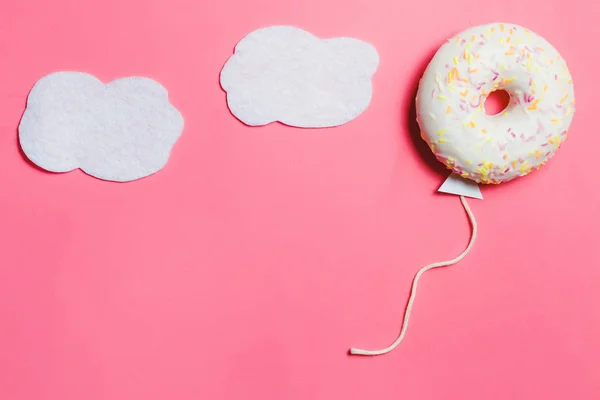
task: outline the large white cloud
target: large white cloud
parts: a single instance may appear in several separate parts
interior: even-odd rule
[[[117,80],[105,85],[92,75],[75,72],[59,72],[47,76],[38,81],[29,95],[26,109],[19,127],[19,136],[21,147],[29,159],[42,168],[54,172],[65,172],[80,168],[86,173],[101,179],[113,181],[129,181],[145,177],[159,171],[168,161],[170,151],[183,130],[184,121],[178,110],[170,104],[166,89],[158,83],[148,78],[132,77]]]
[[[351,38],[320,39],[307,31],[287,26],[275,26],[254,31],[241,40],[235,48],[235,53],[225,64],[220,77],[221,85],[227,93],[227,102],[232,113],[243,122],[252,126],[264,125],[276,121],[293,126],[310,128],[337,126],[353,120],[367,108],[372,96],[371,79],[379,64],[379,54],[371,44]]]

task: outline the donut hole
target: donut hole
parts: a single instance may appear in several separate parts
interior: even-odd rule
[[[485,100],[484,105],[485,110],[487,115],[493,116],[499,114],[507,108],[510,102],[510,96],[508,92],[504,90],[497,90],[490,93]]]

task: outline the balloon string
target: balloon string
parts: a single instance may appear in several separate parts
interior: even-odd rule
[[[426,266],[420,269],[415,276],[413,282],[409,299],[406,307],[403,321],[400,333],[396,341],[386,348],[378,350],[364,350],[356,348],[350,348],[350,354],[355,355],[363,355],[370,356],[386,354],[398,346],[403,339],[406,333],[413,305],[416,295],[419,281],[424,273],[432,269],[454,265],[463,259],[471,250],[477,235],[477,223],[473,214],[464,196],[460,196],[461,202],[469,218],[472,228],[472,234],[468,245],[464,251],[457,257],[452,260],[434,263]]]

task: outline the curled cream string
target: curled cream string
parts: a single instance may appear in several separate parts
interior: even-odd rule
[[[412,308],[416,295],[419,281],[423,274],[431,269],[454,265],[463,259],[469,252],[473,245],[477,235],[477,223],[473,214],[464,196],[460,196],[461,202],[467,214],[472,226],[472,234],[468,245],[464,251],[457,257],[452,260],[434,263],[421,268],[417,273],[414,278],[408,303],[406,307],[403,321],[400,333],[396,341],[386,348],[378,350],[364,350],[356,348],[350,348],[350,354],[355,355],[365,355],[370,356],[386,354],[394,349],[403,339],[407,330]]]

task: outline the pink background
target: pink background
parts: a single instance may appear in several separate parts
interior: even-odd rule
[[[8,400],[301,399],[474,399],[600,399],[600,187],[598,183],[598,48],[600,5],[590,0],[473,1],[273,0],[12,0],[0,4],[0,182],[0,398]],[[442,40],[471,25],[497,21],[514,22],[538,32],[555,45],[569,63],[576,87],[577,111],[569,138],[557,157],[542,170],[516,182],[484,190],[485,201],[470,201],[481,227],[474,251],[459,265],[430,273],[424,277],[406,340],[391,355],[375,358],[348,357],[350,346],[373,348],[387,346],[397,335],[411,279],[422,265],[457,255],[467,243],[469,227],[457,197],[435,194],[446,174],[417,137],[409,111],[419,75]],[[24,159],[17,145],[17,127],[29,89],[41,76],[60,69],[90,72],[106,81],[130,75],[147,75],[163,83],[186,119],[186,128],[165,170],[147,179],[127,184],[104,183],[78,171],[59,175],[42,172]],[[230,115],[218,82],[218,73],[239,39],[254,29],[274,24],[293,24],[323,37],[352,36],[374,43],[381,56],[371,107],[355,121],[335,129],[299,130],[277,124],[249,129]]]

